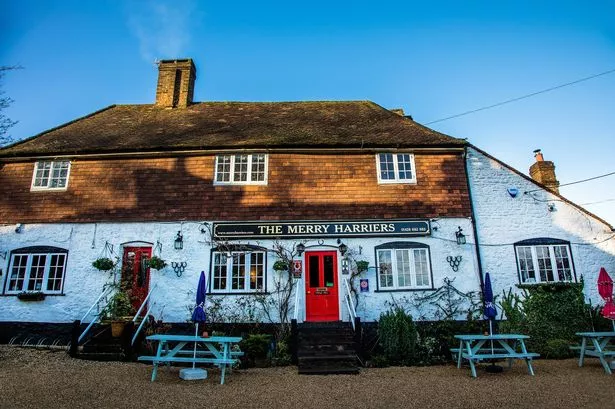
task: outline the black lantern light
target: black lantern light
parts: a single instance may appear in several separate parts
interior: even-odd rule
[[[183,249],[183,237],[180,230],[178,232],[174,242],[174,247],[176,250],[180,250]]]
[[[466,240],[465,236],[462,232],[462,230],[460,226],[458,226],[458,231],[455,232],[456,240],[457,244],[460,245],[466,244]]]
[[[346,253],[348,248],[347,247],[340,239],[338,239],[339,247],[338,246],[341,255],[344,256]]]
[[[303,253],[305,250],[305,245],[302,243],[298,243],[296,247],[297,255],[300,257]]]

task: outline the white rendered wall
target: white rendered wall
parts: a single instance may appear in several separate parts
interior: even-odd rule
[[[523,240],[544,237],[559,239],[569,241],[577,279],[584,277],[586,298],[594,304],[602,302],[597,290],[597,278],[600,267],[605,267],[610,274],[615,273],[615,245],[614,232],[605,224],[590,216],[526,179],[510,169],[473,148],[469,148],[467,159],[469,179],[478,232],[483,270],[490,273],[495,294],[501,294],[503,290],[514,289],[519,280],[513,243]],[[506,191],[510,187],[516,187],[519,192],[515,199]],[[554,207],[549,211],[549,204]]]
[[[29,246],[52,246],[68,249],[63,295],[49,295],[42,301],[22,301],[12,295],[0,296],[0,321],[47,322],[71,322],[82,317],[111,278],[108,273],[97,270],[90,264],[102,254],[106,241],[112,245],[116,256],[122,259],[122,244],[129,246],[135,242],[150,243],[154,249],[159,241],[162,245],[161,257],[170,265],[161,271],[151,270],[150,287],[157,286],[152,298],[154,316],[167,322],[185,322],[189,320],[194,303],[194,294],[200,272],[204,270],[209,280],[211,248],[201,222],[161,223],[94,223],[72,224],[25,224],[20,233],[15,233],[15,225],[0,225],[0,251],[7,251],[7,258],[0,261],[2,290],[6,284],[11,250]],[[474,241],[469,219],[458,218],[453,219],[439,219],[431,224],[436,230],[428,237],[342,239],[356,259],[369,261],[371,269],[360,277],[369,279],[369,293],[359,293],[358,315],[365,321],[376,320],[392,301],[427,294],[433,291],[376,292],[375,246],[386,242],[413,241],[429,245],[434,288],[441,286],[444,278],[454,279],[454,286],[462,291],[479,291],[475,253],[471,245],[457,246],[454,233],[460,225],[470,242]],[[336,238],[309,240],[305,242],[306,250],[330,250],[338,246]],[[338,272],[340,301],[340,319],[348,321],[348,314],[342,297],[344,288],[341,282],[347,275],[342,275],[341,258],[338,252]],[[273,252],[267,254],[267,288],[273,288],[274,273],[271,269],[276,258]],[[186,261],[187,266],[181,277],[176,276],[169,263]],[[462,256],[458,271],[454,272],[446,260],[447,256]],[[174,250],[173,243],[178,230],[183,232],[183,250]],[[272,240],[254,240],[242,242],[272,249]],[[231,308],[237,308],[235,301],[242,296],[226,295],[223,302]],[[299,298],[299,321],[305,317],[304,299],[302,294]],[[298,241],[286,240],[289,247]],[[421,314],[431,315],[428,307]],[[357,292],[359,283],[358,278],[355,283]]]

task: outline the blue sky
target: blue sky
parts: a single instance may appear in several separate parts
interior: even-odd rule
[[[25,138],[115,103],[153,103],[157,73],[154,59],[191,57],[198,69],[195,96],[196,101],[371,100],[387,108],[402,108],[422,124],[583,78],[615,68],[615,0],[580,1],[523,0],[509,1],[316,1],[304,2],[274,1],[245,2],[144,0],[140,1],[68,1],[0,0],[0,65],[22,65],[24,69],[7,73],[2,87],[16,102],[5,112],[19,123],[10,132],[15,139]],[[541,147],[546,160],[553,160],[561,184],[615,171],[615,72],[598,78],[510,104],[430,125],[434,129],[469,141],[526,174],[534,160],[532,150]],[[615,175],[560,189],[563,195],[579,204],[592,203],[585,207],[615,225]]]

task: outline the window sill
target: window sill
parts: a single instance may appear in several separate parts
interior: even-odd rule
[[[427,287],[423,288],[417,288],[397,289],[379,289],[374,291],[375,293],[379,293],[400,292],[407,292],[428,291],[434,291],[436,290],[432,287]]]

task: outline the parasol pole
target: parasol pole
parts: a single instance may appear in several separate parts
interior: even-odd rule
[[[196,338],[194,343],[193,360],[193,369],[195,369],[196,353],[196,343],[197,345]],[[196,322],[195,331],[195,339],[198,335],[198,330],[199,324],[200,323]]]

